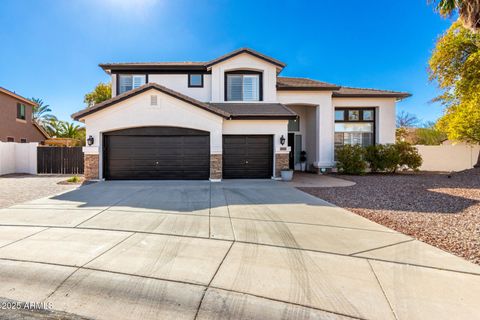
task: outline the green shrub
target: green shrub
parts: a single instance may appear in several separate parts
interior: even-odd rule
[[[81,179],[77,176],[72,176],[74,177],[70,177],[68,180],[67,178],[67,182],[72,183],[77,183],[81,181]]]
[[[394,145],[399,157],[398,166],[413,170],[418,172],[418,168],[422,165],[422,159],[420,155],[415,147],[405,142],[398,142]]]
[[[364,150],[361,146],[357,145],[345,145],[336,149],[337,163],[337,167],[340,172],[347,174],[364,174],[366,168],[366,164],[363,158],[364,156]]]
[[[383,172],[385,171],[390,172],[394,172],[398,165],[400,157],[395,146],[390,144],[384,145],[378,144],[380,145],[373,145],[365,147],[365,156],[364,158],[367,163],[369,167],[371,172]]]

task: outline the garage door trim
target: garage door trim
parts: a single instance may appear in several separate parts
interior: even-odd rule
[[[202,169],[198,171],[206,181],[210,175],[210,145],[209,132],[195,129],[176,127],[160,126],[156,127],[150,126],[148,127],[137,127],[105,132],[103,134],[102,166],[103,170],[102,175],[104,179],[109,180],[124,179],[122,178],[112,177],[109,167],[110,161],[108,157],[112,150],[109,150],[108,140],[117,137],[116,140],[121,139],[122,136],[128,139],[128,137],[137,137],[140,139],[144,136],[147,140],[157,136],[160,140],[163,137],[172,137],[174,140],[176,136],[182,138],[182,142],[188,139],[189,136],[196,137],[205,137],[203,139],[202,145],[206,154],[202,150],[200,153],[201,158],[200,165]],[[146,178],[138,176],[139,180],[154,179],[154,176]],[[167,179],[182,179],[180,173],[178,177],[170,177]],[[154,158],[147,157],[138,161],[144,161],[145,159],[154,161]],[[178,160],[182,160],[182,166],[186,158],[185,155]],[[134,179],[138,179],[133,177],[124,178],[127,180]],[[189,171],[186,166],[187,171],[178,170],[184,173]],[[163,179],[160,174],[156,179]],[[154,157],[159,156],[158,152]],[[188,149],[180,149],[184,151]],[[193,179],[200,179],[198,178],[190,178]],[[153,168],[146,170],[152,170]]]

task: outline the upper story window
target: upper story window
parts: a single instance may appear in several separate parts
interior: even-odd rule
[[[262,101],[262,74],[259,72],[240,71],[242,72],[230,72],[225,74],[225,101]]]
[[[291,132],[291,131],[296,132],[300,131],[300,119],[298,118],[294,119],[292,119],[288,121],[288,131]]]
[[[118,94],[121,94],[128,91],[139,87],[145,84],[146,82],[146,75],[119,75],[118,78]]]
[[[17,119],[25,120],[26,118],[25,113],[26,115],[26,108],[24,104],[18,103],[17,104]]]
[[[189,74],[188,77],[188,87],[199,87],[199,88],[203,87],[203,74]]]

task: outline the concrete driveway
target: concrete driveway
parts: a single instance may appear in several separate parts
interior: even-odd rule
[[[272,181],[174,182],[123,181],[92,184],[60,195],[32,201],[0,210],[0,297],[27,302],[46,302],[56,310],[94,319],[433,319],[480,319],[480,267],[306,194],[284,183]]]

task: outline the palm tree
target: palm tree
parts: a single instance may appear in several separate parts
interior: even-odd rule
[[[52,111],[49,105],[45,104],[44,103],[42,99],[36,98],[32,98],[31,100],[37,104],[33,107],[32,114],[33,119],[37,121],[37,123],[42,124],[42,125],[46,122],[50,121],[51,119],[55,119],[57,118],[50,113]]]
[[[480,0],[428,0],[428,2],[436,4],[436,9],[442,16],[446,17],[450,17],[456,12],[458,12],[461,21],[464,27],[476,33],[480,31]]]
[[[62,122],[57,120],[56,117],[53,117],[53,118],[43,124],[43,126],[47,132],[51,137],[58,137],[61,135],[62,129]]]
[[[78,138],[79,136],[79,132],[80,126],[73,123],[65,122],[61,122],[61,131],[60,136],[64,138]]]

